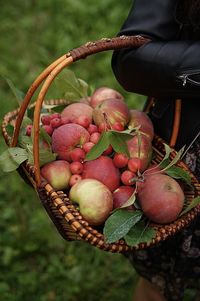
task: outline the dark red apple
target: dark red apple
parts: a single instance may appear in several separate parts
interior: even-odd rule
[[[100,157],[94,160],[88,161],[83,164],[84,168],[83,169],[82,178],[85,179],[89,178],[98,180],[99,181],[106,185],[111,191],[113,191],[120,186],[120,173],[118,169],[115,166],[112,159],[110,157],[104,156],[100,156]]]
[[[70,155],[72,150],[77,146],[81,146],[87,142],[89,141],[90,136],[87,130],[78,124],[71,123],[69,124],[65,124],[55,129],[52,135],[52,148],[53,152],[57,153],[59,159],[67,160],[67,161],[71,162],[72,160]]]

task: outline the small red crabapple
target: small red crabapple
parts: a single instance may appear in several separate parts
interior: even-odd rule
[[[61,121],[61,119],[56,117],[57,118],[52,119],[50,122],[50,124],[52,127],[54,129],[58,127],[62,124]]]
[[[70,177],[69,185],[72,186],[76,184],[76,183],[82,179],[82,178],[79,174],[75,174]]]
[[[73,161],[70,165],[70,169],[73,175],[74,174],[81,174],[83,170],[83,164],[79,162],[74,161],[74,163]]]
[[[101,135],[99,132],[95,132],[91,134],[90,138],[90,142],[94,143],[95,145],[97,143]]]
[[[71,152],[70,154],[71,160],[75,162],[75,161],[82,162],[85,158],[85,151],[83,149],[79,148],[74,148]]]
[[[103,153],[103,155],[110,155],[113,151],[113,149],[111,145],[109,145],[109,146]]]
[[[41,117],[41,121],[43,125],[49,125],[50,123],[50,119],[51,121],[50,115],[42,115]]]
[[[118,168],[124,168],[127,164],[129,159],[128,158],[125,154],[119,153],[115,153],[113,160],[114,165]]]
[[[54,113],[50,115],[50,118],[51,120],[55,118],[61,118],[61,117],[60,113]]]
[[[133,177],[134,179],[135,174],[132,172],[128,170],[125,170],[121,175],[121,180],[123,184],[129,186],[130,184],[130,186],[134,184],[131,180]]]
[[[98,127],[96,125],[92,124],[91,123],[87,129],[90,135],[95,132],[98,132]]]
[[[92,149],[92,148],[95,144],[92,142],[86,142],[85,145],[84,143],[82,147],[86,154],[87,153]]]
[[[45,131],[47,134],[51,136],[53,132],[53,129],[51,125],[43,125],[42,127]]]
[[[31,136],[31,132],[32,132],[33,125],[27,125],[26,130],[26,134],[27,136]]]
[[[141,166],[141,159],[139,158],[131,158],[130,160],[129,158],[128,165],[128,169],[133,172],[135,173],[136,172],[140,170]]]

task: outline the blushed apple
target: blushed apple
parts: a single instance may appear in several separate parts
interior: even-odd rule
[[[96,225],[94,226],[101,225],[107,219],[113,207],[113,199],[112,194],[108,188],[104,184],[97,180],[93,179],[85,179],[81,180],[71,187],[69,195],[70,200],[79,204],[80,212],[85,220],[91,225]]]
[[[146,177],[144,183],[140,187],[138,191],[138,200],[142,210],[147,217],[153,222],[161,224],[165,224],[170,223],[176,220],[183,208],[184,202],[184,193],[178,182],[172,178],[167,175],[163,174],[153,174]]]
[[[70,166],[68,162],[63,160],[58,160],[51,162],[44,165],[41,169],[41,176],[46,179],[49,184],[56,190],[62,190],[67,189],[69,185],[69,181],[71,176]]]
[[[90,100],[90,105],[94,108],[98,105],[102,103],[104,100],[109,99],[111,98],[116,99],[124,100],[124,98],[119,92],[114,89],[107,87],[98,87],[93,93]]]

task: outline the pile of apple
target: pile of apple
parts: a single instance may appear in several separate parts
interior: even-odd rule
[[[41,168],[41,174],[52,186],[56,190],[62,190],[66,191],[71,201],[77,203],[81,214],[91,225],[100,225],[104,223],[114,209],[119,208],[125,204],[135,192],[137,205],[143,212],[145,216],[155,223],[169,223],[176,220],[183,207],[184,201],[184,194],[178,182],[160,171],[159,167],[151,166],[152,152],[152,141],[154,134],[153,124],[147,114],[138,110],[130,110],[124,100],[122,95],[117,91],[107,87],[102,87],[95,90],[91,97],[76,103],[71,104],[65,107],[61,113],[55,113],[41,116],[41,125],[44,129],[51,137],[52,145],[51,143],[52,152],[57,153],[57,159],[45,165]],[[97,159],[92,160],[87,160],[86,155],[101,138],[103,131],[115,130],[116,132],[137,128],[140,132],[140,136],[135,135],[126,142],[130,156],[115,151],[110,144]],[[133,204],[123,210],[135,210],[135,205]],[[31,127],[27,127],[27,135],[31,134]]]

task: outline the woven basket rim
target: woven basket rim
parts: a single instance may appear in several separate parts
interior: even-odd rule
[[[157,236],[148,243],[141,243],[133,247],[128,246],[123,239],[111,244],[105,243],[104,237],[102,233],[94,227],[90,226],[87,221],[85,221],[81,215],[76,209],[74,205],[70,203],[66,193],[62,191],[56,192],[50,184],[45,181],[42,182],[40,187],[38,188],[35,182],[34,173],[34,167],[26,163],[22,163],[21,166],[29,179],[32,185],[41,197],[41,192],[46,195],[48,202],[52,202],[62,216],[71,227],[77,236],[76,239],[86,241],[95,246],[106,251],[117,252],[125,252],[137,249],[143,249],[155,245],[161,241],[165,240],[177,233],[192,221],[200,211],[200,205],[199,205],[192,209],[184,215],[178,218],[175,222],[164,225],[159,225],[154,223],[150,223],[150,226],[157,230]],[[189,191],[184,191],[190,203],[193,197],[200,195],[200,184],[196,178],[183,161],[179,161],[177,165],[178,166],[188,171],[191,177],[194,190],[194,192]],[[6,128],[9,123],[15,120],[19,110],[17,109],[6,114],[3,120],[2,127],[3,136],[9,147],[11,138],[7,132]],[[164,140],[159,137],[156,134],[154,138],[153,150],[157,154],[156,161],[160,158],[164,157]],[[50,100],[45,102],[45,104],[66,104],[66,100]],[[173,159],[177,151],[173,151],[170,155],[170,159]],[[44,204],[47,204],[46,199]],[[30,106],[33,107],[35,103]]]

